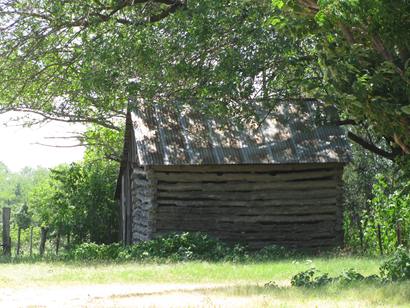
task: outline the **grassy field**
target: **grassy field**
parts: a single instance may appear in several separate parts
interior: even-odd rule
[[[282,281],[290,280],[292,276],[300,271],[313,267],[333,275],[339,274],[344,270],[353,268],[365,275],[378,273],[378,268],[383,260],[377,259],[355,258],[335,258],[329,259],[319,258],[313,259],[282,261],[263,263],[219,263],[197,262],[162,264],[150,264],[128,263],[119,264],[111,263],[64,263],[60,262],[38,263],[0,264],[0,287],[12,287],[55,284],[86,284],[115,283],[232,283],[236,282],[243,283],[265,283],[272,280]]]
[[[379,259],[359,258],[318,258],[260,263],[249,263],[245,264],[196,262],[165,264],[149,264],[127,263],[122,264],[106,263],[61,263],[57,262],[39,263],[0,264],[0,288],[14,288],[18,289],[30,287],[67,286],[75,286],[101,284],[212,284],[222,285],[216,288],[202,290],[200,294],[208,298],[240,298],[258,306],[276,306],[291,307],[300,305],[321,306],[410,306],[410,282],[385,285],[359,283],[344,287],[333,285],[316,289],[310,289],[290,287],[290,280],[293,275],[303,270],[314,267],[333,276],[352,268],[365,275],[378,274],[378,269],[383,260]],[[272,289],[264,287],[264,283],[275,280],[281,287]]]

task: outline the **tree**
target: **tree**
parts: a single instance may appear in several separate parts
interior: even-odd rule
[[[351,139],[368,149],[387,158],[391,159],[410,154],[410,72],[409,68],[410,50],[410,2],[403,0],[396,1],[378,0],[352,0],[346,1],[326,0],[272,0],[276,9],[273,21],[276,27],[298,39],[304,38],[310,47],[310,56],[316,60],[310,62],[301,76],[305,81],[301,83],[301,89],[338,107],[345,117],[348,123],[371,129],[392,148],[388,151],[378,148],[376,143],[350,132]],[[308,79],[312,71],[317,72],[318,79],[312,81]]]
[[[118,241],[119,227],[119,209],[114,197],[118,172],[118,163],[113,160],[108,160],[107,156],[112,156],[118,159],[117,154],[122,144],[121,134],[114,130],[92,127],[84,135],[94,143],[89,143],[83,161],[57,167],[51,170],[50,177],[37,185],[30,195],[29,202],[37,224],[56,238],[56,251],[59,244],[60,235],[72,238],[74,243],[90,242],[101,243],[109,243]],[[100,147],[109,143],[109,147]]]
[[[290,41],[283,36],[278,37],[272,27],[268,25],[271,9],[270,1],[209,0],[188,2],[173,0],[141,1],[95,1],[91,2],[17,1],[10,0],[1,5],[3,33],[0,37],[0,101],[4,111],[11,110],[33,111],[42,115],[47,119],[98,123],[107,127],[117,129],[115,117],[124,115],[130,98],[136,105],[153,101],[165,103],[184,102],[204,111],[229,117],[240,112],[245,116],[253,114],[251,105],[247,106],[245,99],[261,98],[261,88],[268,89],[267,85],[274,82],[278,85],[272,93],[263,90],[265,100],[274,97],[277,101],[284,97],[284,84],[279,85],[284,71],[282,54],[287,54]]]
[[[41,115],[48,119],[62,120],[72,122],[90,122],[114,128],[113,117],[123,114],[129,97],[130,78],[135,77],[134,59],[123,52],[123,46],[136,47],[141,28],[165,18],[187,5],[184,0],[109,0],[87,1],[64,1],[44,0],[40,1],[22,0],[8,0],[0,2],[0,95],[1,111],[15,110],[30,111]]]
[[[359,145],[353,144],[352,151],[353,161],[345,167],[343,176],[344,202],[344,213],[345,217],[344,221],[345,239],[346,244],[353,248],[359,248],[365,252],[371,245],[365,235],[366,230],[369,223],[369,219],[372,219],[372,204],[369,202],[374,198],[373,191],[373,187],[377,182],[376,176],[380,174],[387,176],[398,173],[397,167],[390,161],[369,151],[364,151]]]
[[[248,121],[262,116],[271,110],[277,100],[297,99],[309,96],[319,98],[337,107],[344,119],[340,124],[356,125],[374,131],[378,140],[370,140],[350,130],[349,137],[362,146],[391,160],[409,153],[409,72],[408,1],[366,0],[338,1],[334,0],[263,0],[259,1],[241,0],[193,0],[189,1],[165,0],[62,2],[50,1],[8,0],[0,6],[3,28],[0,38],[0,99],[3,110],[27,110],[42,114],[48,119],[91,122],[117,129],[115,116],[123,116],[130,100],[133,108],[152,102],[173,104],[178,109],[184,104],[214,115]],[[255,101],[265,109],[262,113],[255,112]],[[378,143],[387,144],[385,149],[379,147]]]
[[[15,217],[15,222],[18,228],[17,249],[16,255],[17,254],[18,256],[20,252],[21,238],[21,230],[24,230],[30,227],[31,221],[31,216],[28,211],[28,208],[27,203],[24,203],[16,214]]]

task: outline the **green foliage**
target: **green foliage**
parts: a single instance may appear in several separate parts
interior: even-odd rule
[[[117,167],[116,163],[103,160],[86,160],[82,162],[72,164],[68,166],[61,166],[52,170],[51,176],[33,190],[29,202],[35,217],[39,225],[47,226],[63,235],[71,234],[73,240],[78,243],[89,241],[100,243],[109,243],[117,240],[118,228],[118,213],[114,195],[117,172]]]
[[[372,254],[380,254],[380,243],[384,253],[392,253],[400,244],[408,247],[410,230],[410,199],[409,195],[410,189],[407,169],[403,162],[400,167],[389,161],[367,151],[364,151],[357,146],[353,146],[353,161],[344,170],[344,219],[345,241],[349,248],[357,252]],[[380,227],[380,241],[378,232]]]
[[[291,285],[297,287],[317,288],[328,284],[335,283],[345,285],[349,285],[356,282],[381,283],[395,282],[398,281],[410,280],[410,252],[402,247],[399,247],[394,254],[381,265],[380,270],[380,276],[376,275],[364,276],[352,268],[335,277],[331,277],[326,273],[322,273],[314,268],[303,271],[293,276],[291,281]]]
[[[291,281],[291,285],[295,287],[299,287],[316,288],[324,286],[330,284],[352,285],[353,283],[360,282],[379,283],[384,281],[380,277],[376,275],[364,276],[353,269],[350,269],[335,277],[331,277],[326,273],[322,273],[314,268],[313,268],[303,271],[293,276]]]
[[[145,241],[129,247],[126,258],[136,259],[137,260],[163,258],[177,261],[200,260],[205,260],[214,261],[222,259],[232,251],[224,244],[217,240],[212,238],[205,234],[184,232],[185,233],[167,235],[150,241]]]
[[[303,271],[293,276],[291,280],[291,285],[297,287],[319,287],[332,282],[334,280],[327,275],[329,274],[319,274],[320,272],[314,268],[312,268],[305,271]]]
[[[363,218],[367,223],[364,227],[364,233],[366,241],[368,242],[372,251],[377,251],[379,243],[378,232],[379,226],[381,231],[381,244],[385,252],[389,253],[394,252],[397,246],[402,245],[409,246],[410,222],[410,181],[403,180],[402,178],[388,177],[379,174],[376,182],[373,186],[373,197],[369,202],[370,208]],[[399,237],[401,242],[399,244]]]
[[[282,246],[276,245],[269,245],[261,249],[254,255],[255,261],[269,261],[276,260],[293,258],[300,257],[301,253],[293,249],[286,248]]]
[[[0,208],[7,206],[11,207],[14,214],[21,208],[21,205],[25,203],[31,190],[41,181],[48,176],[48,170],[44,168],[35,168],[35,169],[27,167],[18,172],[12,172],[8,169],[6,165],[0,162]]]
[[[174,233],[162,236],[152,240],[140,242],[127,247],[124,247],[117,244],[105,245],[99,245],[92,243],[85,243],[77,246],[70,250],[66,257],[67,259],[80,260],[135,261],[162,261],[169,262],[192,261],[229,261],[234,262],[251,261],[268,261],[282,259],[291,256],[295,256],[295,252],[289,251],[279,246],[271,246],[255,252],[249,252],[245,247],[238,244],[232,247],[206,234],[198,232],[184,232],[182,233]]]
[[[23,230],[28,228],[30,226],[31,222],[31,216],[28,211],[28,208],[27,203],[24,203],[16,214],[15,217],[15,222],[19,228],[23,229]]]
[[[2,14],[0,44],[0,108],[7,110],[28,110],[71,121],[91,122],[113,128],[117,126],[115,116],[123,115],[131,97],[135,109],[143,102],[167,103],[178,109],[180,104],[189,104],[193,108],[218,116],[246,121],[258,117],[250,101],[256,99],[269,111],[276,101],[311,96],[338,107],[341,114],[363,128],[373,130],[387,145],[389,157],[396,157],[409,152],[410,61],[409,60],[409,1],[367,0],[345,1],[220,0],[195,0],[179,2],[168,11],[168,1],[91,1],[51,1],[11,0],[0,4]]]
[[[148,103],[153,101],[175,105],[176,101],[215,115],[244,119],[240,115],[254,115],[254,110],[248,103],[250,99],[262,97],[260,88],[262,76],[266,72],[264,98],[283,99],[290,89],[283,80],[291,70],[297,75],[301,67],[284,64],[303,62],[304,58],[294,52],[292,42],[284,35],[278,36],[270,22],[272,16],[270,0],[257,1],[229,0],[189,0],[184,8],[177,9],[157,23],[145,22],[152,11],[160,12],[167,4],[154,1],[124,2],[124,7],[116,7],[115,3],[95,2],[64,2],[57,6],[52,0],[36,2],[25,1],[10,1],[9,8],[4,8],[4,35],[0,37],[0,55],[8,55],[0,58],[0,82],[4,85],[0,90],[0,106],[9,109],[19,109],[23,104],[26,109],[38,111],[54,117],[76,121],[86,121],[111,127],[118,126],[113,116],[122,115],[127,107],[130,98],[134,98],[136,108],[143,102]],[[105,20],[98,18],[114,9],[116,14]],[[15,26],[7,28],[6,23],[10,19],[15,21]],[[88,21],[74,26],[72,21]],[[118,20],[136,21],[124,24]],[[286,61],[288,55],[291,59]]]
[[[37,185],[30,194],[29,201],[30,208],[38,225],[49,227],[51,232],[55,234],[71,236],[72,242],[77,244],[85,242],[106,243],[116,242],[118,238],[119,222],[119,211],[114,196],[118,172],[118,163],[106,157],[119,159],[119,150],[122,144],[120,133],[115,131],[98,127],[90,127],[85,134],[85,140],[88,144],[83,161],[57,167],[51,170],[50,176]]]
[[[369,201],[374,198],[373,191],[373,185],[378,182],[376,177],[379,173],[390,177],[398,173],[397,167],[390,161],[368,151],[364,151],[359,145],[352,144],[352,162],[347,165],[344,169],[343,179],[344,207],[344,220],[345,242],[350,249],[361,252],[375,253],[374,239],[370,240],[364,233],[369,223],[368,219],[372,218],[372,207]]]
[[[199,260],[214,261],[219,261],[228,258],[244,258],[244,251],[237,247],[232,248],[217,240],[212,238],[205,234],[184,232],[179,234],[171,234],[148,241],[143,241],[128,247],[124,247],[117,244],[105,245],[99,245],[92,243],[85,243],[76,247],[69,253],[68,258],[78,260],[109,260],[124,261],[128,260],[139,261],[153,261],[158,260],[181,261]]]
[[[117,260],[120,253],[121,253],[122,247],[120,244],[107,244],[84,243],[77,246],[68,253],[67,258],[72,260],[89,261]]]
[[[305,46],[309,46],[308,53],[311,60],[299,76],[289,74],[289,79],[299,78],[302,91],[337,106],[344,116],[355,121],[356,125],[373,130],[380,137],[385,139],[388,145],[392,147],[391,153],[408,153],[410,144],[408,107],[410,103],[409,62],[410,53],[408,28],[410,5],[408,1],[398,1],[394,2],[386,0],[377,1],[369,0],[345,1],[332,0],[328,1],[302,1],[292,0],[283,5],[278,1],[274,1],[275,13],[281,20],[279,30],[298,40],[305,38]],[[311,71],[318,73],[312,76]]]
[[[381,277],[387,280],[391,281],[410,280],[410,252],[402,247],[399,247],[395,253],[380,267]]]

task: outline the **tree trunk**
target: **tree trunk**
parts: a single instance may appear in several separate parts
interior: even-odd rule
[[[21,237],[21,229],[22,228],[18,227],[17,243],[16,253],[17,257],[20,253]]]
[[[381,232],[381,228],[379,224],[377,226],[377,232],[378,242],[379,246],[380,254],[383,255],[383,248],[382,241]]]
[[[57,231],[56,238],[56,248],[55,246],[56,250],[56,254],[57,256],[59,252],[60,240],[60,233],[61,232]]]
[[[2,234],[3,250],[3,255],[6,256],[11,256],[11,246],[10,227],[10,208],[6,207],[4,207],[2,212],[3,228]]]
[[[363,252],[365,250],[364,247],[364,237],[363,230],[360,220],[358,225],[359,231],[359,235],[360,243],[361,251]]]
[[[32,256],[32,252],[33,236],[33,226],[31,226],[30,229],[30,236],[29,251],[30,257]]]
[[[70,244],[70,230],[67,234],[67,248],[69,248]]]
[[[47,227],[41,227],[40,243],[39,250],[40,256],[43,256],[45,251],[45,246],[47,235],[49,228]]]
[[[397,223],[397,228],[396,232],[397,236],[397,246],[400,246],[402,243],[402,239],[401,224],[399,223]]]

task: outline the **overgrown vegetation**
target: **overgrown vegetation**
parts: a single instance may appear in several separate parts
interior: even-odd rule
[[[86,261],[131,262],[183,262],[187,261],[232,262],[264,262],[289,258],[297,258],[303,256],[300,252],[275,245],[268,246],[258,251],[251,251],[238,244],[233,246],[228,245],[204,233],[197,232],[172,233],[149,241],[141,242],[133,245],[124,247],[122,244],[113,243],[109,244],[84,243],[73,246],[65,252],[61,252],[58,256],[52,253],[46,255],[43,259],[37,257],[31,258],[23,256],[19,258],[5,259],[6,262],[32,261],[50,260],[75,261],[82,262]]]
[[[358,282],[385,283],[408,280],[410,280],[410,252],[401,247],[399,247],[392,257],[385,261],[380,268],[380,275],[375,275],[365,276],[356,271],[357,270],[351,268],[345,271],[341,274],[335,277],[331,277],[328,273],[322,273],[314,268],[303,271],[293,276],[291,281],[291,285],[297,287],[304,287],[315,288],[324,286],[332,283],[345,285]]]
[[[409,248],[410,240],[410,185],[408,174],[393,163],[383,158],[362,149],[357,146],[352,147],[353,161],[345,168],[344,177],[344,224],[346,248],[356,253],[375,255],[392,254],[399,245]]]
[[[42,168],[35,169],[25,168],[21,171],[14,173],[8,170],[4,164],[0,163],[0,209],[4,207],[10,207],[12,212],[11,231],[13,254],[35,255],[39,246],[45,247],[38,253],[53,249],[57,255],[62,248],[68,249],[69,247],[83,243],[113,243],[118,241],[119,235],[119,210],[114,198],[118,170],[122,141],[121,133],[98,127],[90,126],[82,140],[87,146],[83,160],[69,165],[61,165],[49,170]]]

